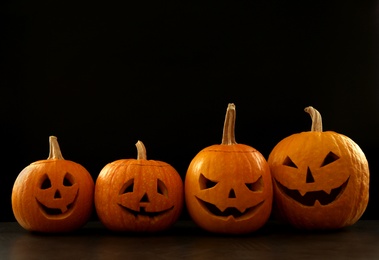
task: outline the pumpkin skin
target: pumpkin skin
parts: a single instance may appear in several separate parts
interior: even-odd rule
[[[25,229],[31,231],[51,233],[60,232],[68,232],[78,229],[88,221],[93,211],[94,182],[88,171],[81,165],[75,162],[63,159],[57,140],[56,136],[50,136],[50,154],[48,159],[34,162],[22,170],[17,177],[13,185],[11,201],[14,215],[18,223]]]
[[[290,224],[296,228],[309,230],[326,229],[338,229],[352,225],[359,220],[367,207],[369,196],[369,168],[367,160],[363,152],[357,144],[347,136],[331,131],[322,131],[321,115],[312,107],[307,107],[306,111],[311,114],[313,122],[311,131],[294,134],[283,139],[274,147],[269,156],[268,161],[273,179],[275,214],[279,219]]]
[[[101,171],[96,181],[95,188],[95,207],[99,218],[106,228],[113,231],[124,232],[156,232],[165,230],[172,226],[178,219],[182,211],[184,203],[184,196],[183,183],[179,174],[170,164],[160,161],[146,159],[146,151],[142,142],[138,141],[136,145],[138,149],[138,155],[137,159],[120,159],[106,165]]]
[[[231,103],[228,107],[225,120],[222,144],[212,145],[201,150],[192,160],[187,170],[185,181],[185,200],[189,215],[196,224],[207,231],[215,233],[234,234],[242,234],[252,232],[261,228],[267,221],[271,213],[273,195],[271,174],[267,162],[261,153],[252,147],[244,144],[236,144],[234,136],[235,112],[235,106]]]

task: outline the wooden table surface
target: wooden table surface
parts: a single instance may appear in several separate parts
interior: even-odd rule
[[[107,230],[98,221],[90,222],[78,231],[67,234],[38,234],[29,232],[20,227],[17,222],[0,222],[0,259],[4,260],[11,259],[32,259],[70,259],[75,260],[92,259],[196,259],[316,259],[320,260],[331,259],[379,259],[379,220],[361,220],[352,226],[338,231],[318,232],[309,232],[299,231],[275,222],[270,221],[260,230],[252,234],[240,236],[232,236],[212,234],[200,229],[191,221],[184,220],[176,223],[170,230],[157,234],[116,234]]]

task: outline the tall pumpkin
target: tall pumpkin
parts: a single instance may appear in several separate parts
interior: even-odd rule
[[[273,178],[275,214],[280,219],[298,228],[311,230],[320,229],[336,229],[352,225],[361,217],[367,207],[369,195],[369,169],[368,162],[363,152],[357,144],[347,136],[331,131],[323,131],[321,115],[314,107],[308,107],[304,110],[311,115],[312,121],[311,131],[294,134],[283,139],[274,147],[269,156],[268,160]]]
[[[27,230],[41,232],[67,232],[75,230],[84,225],[89,219],[93,211],[93,204],[94,182],[88,171],[81,165],[75,162],[63,159],[56,136],[49,136],[50,148],[49,157],[45,160],[40,160],[32,163],[21,171],[14,182],[11,199],[13,213],[18,223]]]
[[[177,220],[181,214],[184,202],[183,182],[178,172],[169,164],[165,162],[147,159],[145,145],[140,141],[136,142],[137,152],[137,159],[123,159],[117,160],[106,165],[101,171],[95,183],[95,207],[99,218],[106,228],[113,231],[124,232],[154,232],[163,231],[171,227]]]
[[[252,232],[262,227],[267,221],[271,213],[273,193],[272,188],[272,182],[268,164],[260,152],[250,146],[243,144],[238,144],[235,139],[235,122],[236,112],[234,103],[230,103],[227,108],[224,125],[222,141],[221,144],[212,145],[201,150],[192,160],[187,170],[185,181],[185,198],[186,204],[189,214],[195,223],[202,228],[208,231],[216,233],[233,234],[240,234]]]

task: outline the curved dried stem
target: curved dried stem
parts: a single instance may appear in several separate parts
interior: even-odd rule
[[[141,142],[143,141],[138,140],[136,144],[135,144],[137,148],[137,160],[142,159],[146,160],[147,158],[146,149],[143,143]]]
[[[235,129],[236,111],[235,106],[233,103],[229,103],[227,109],[225,118],[223,131],[222,142],[221,144],[226,145],[238,144],[237,143],[235,139]]]
[[[312,121],[311,131],[321,132],[323,131],[322,122],[322,118],[320,113],[316,109],[311,106],[309,106],[304,109],[305,111],[306,112],[310,114]]]
[[[47,159],[49,160],[54,159],[64,159],[61,152],[57,139],[58,138],[54,136],[50,136],[49,139],[50,150],[49,151],[49,155]]]

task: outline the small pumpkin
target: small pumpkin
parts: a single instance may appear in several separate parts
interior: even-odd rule
[[[13,213],[18,223],[26,230],[40,232],[66,232],[76,230],[85,224],[89,219],[93,211],[93,204],[94,182],[88,171],[81,165],[75,162],[63,159],[56,136],[49,136],[50,148],[49,157],[45,160],[40,160],[32,163],[21,171],[14,182],[11,199]]]
[[[182,211],[184,203],[183,184],[182,180],[178,172],[169,164],[165,162],[147,159],[145,145],[140,141],[136,142],[137,152],[137,159],[120,159],[106,165],[100,172],[95,184],[95,207],[99,218],[105,227],[113,231],[148,232],[156,232],[165,230],[172,226],[178,219]]]
[[[321,114],[310,105],[304,109],[312,117],[312,124],[311,131],[294,134],[283,139],[274,147],[269,156],[268,160],[273,178],[275,214],[278,218],[298,228],[311,230],[320,229],[337,229],[352,225],[361,217],[367,207],[369,195],[369,168],[367,159],[359,146],[347,136],[331,131],[323,131]]]
[[[267,221],[271,213],[273,196],[271,175],[268,164],[262,154],[253,147],[243,144],[238,144],[235,139],[235,122],[236,112],[234,103],[230,103],[227,108],[224,125],[222,141],[221,144],[212,145],[201,150],[192,160],[187,170],[185,181],[185,200],[189,215],[197,225],[206,230],[215,233],[236,234],[240,234],[252,232],[262,227]]]

